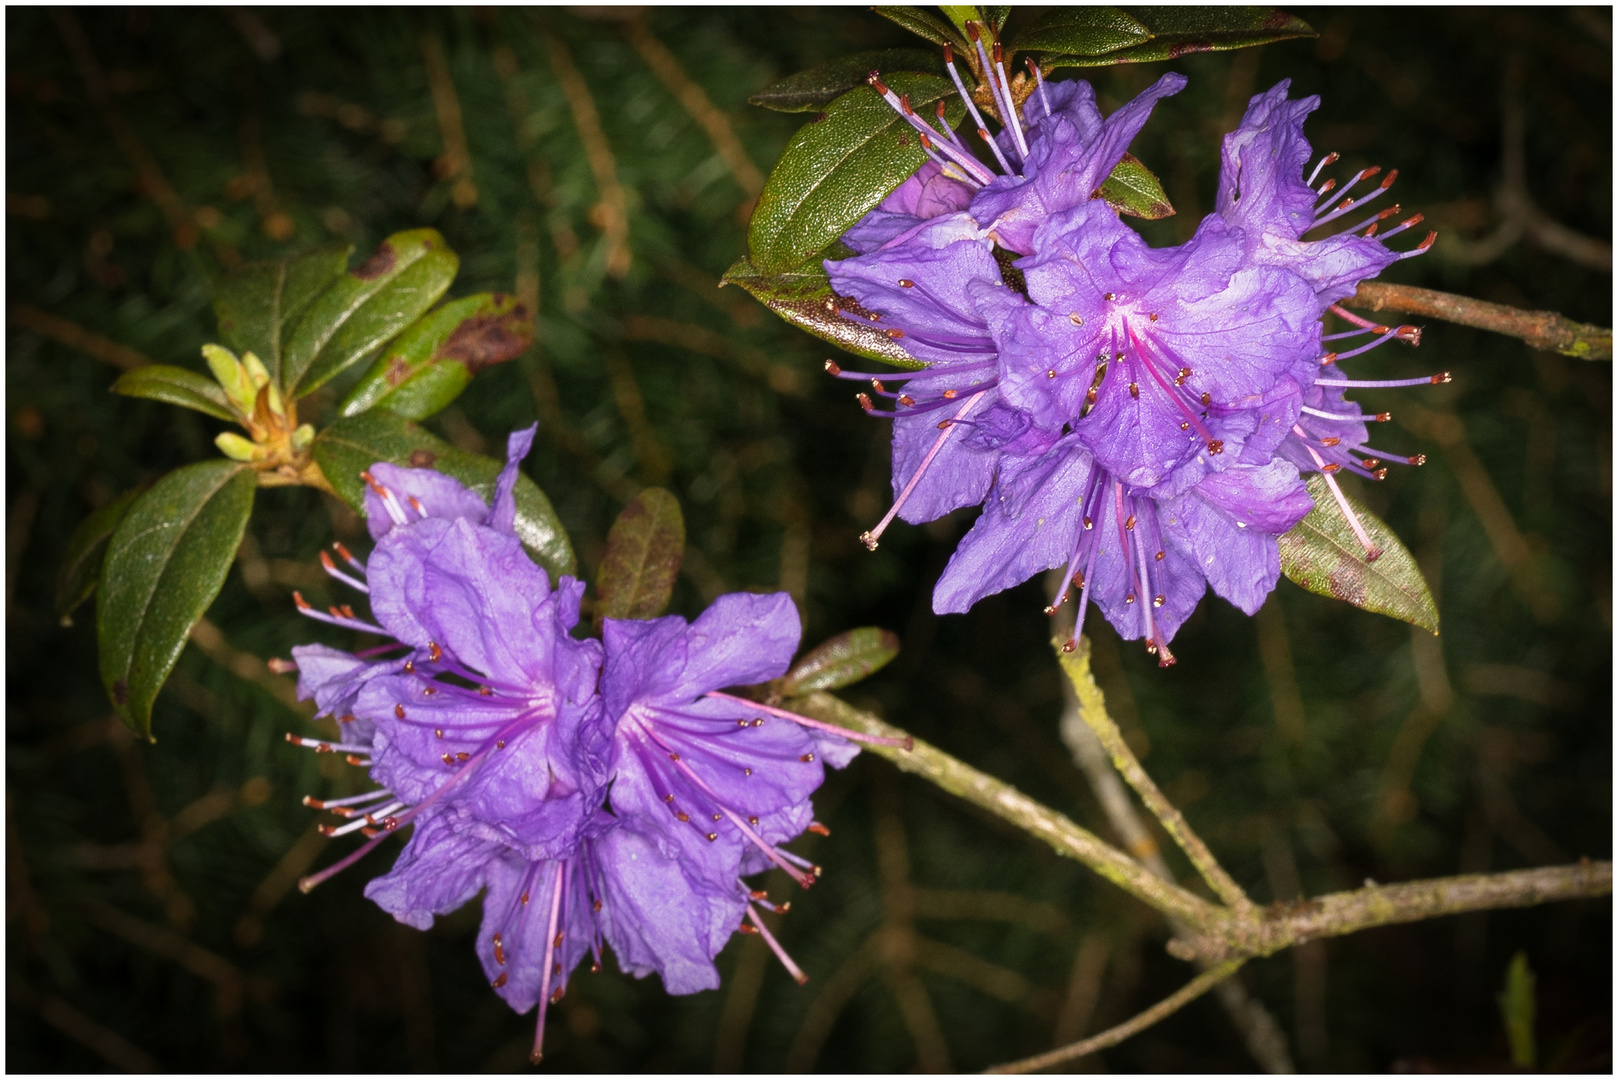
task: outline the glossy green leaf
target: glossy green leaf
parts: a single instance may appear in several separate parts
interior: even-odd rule
[[[1261,7],[1134,7],[1120,9],[1152,33],[1151,40],[1095,56],[1069,55],[1046,55],[1042,65],[1049,69],[1067,66],[1093,66],[1168,60],[1192,53],[1231,50],[1294,38],[1316,36],[1316,32],[1305,22],[1280,10]]]
[[[913,358],[893,340],[867,323],[850,319],[838,313],[844,310],[856,313],[864,310],[851,299],[837,296],[819,259],[814,258],[780,273],[761,276],[744,255],[722,277],[722,284],[738,284],[785,321],[853,354],[911,370],[926,366]]]
[[[605,551],[596,576],[596,619],[649,619],[665,613],[671,599],[685,550],[685,526],[677,498],[661,487],[645,488],[625,506],[608,533]]]
[[[1346,492],[1347,502],[1381,554],[1374,562],[1367,562],[1364,549],[1320,473],[1307,477],[1307,486],[1315,507],[1296,527],[1279,538],[1282,573],[1306,590],[1411,623],[1438,634],[1440,614],[1414,557],[1387,525]]]
[[[837,98],[820,117],[801,128],[789,143],[765,184],[749,226],[749,256],[754,266],[766,273],[785,271],[828,246],[928,160],[914,132],[870,86],[862,86]],[[953,128],[965,113],[948,79],[918,73],[895,73],[887,83],[896,94],[908,94],[915,110],[930,116],[932,103],[947,95],[946,120]]]
[[[1012,6],[1006,5],[985,5],[980,9],[987,23],[998,37],[1012,10]]]
[[[1100,187],[1100,197],[1121,214],[1154,220],[1172,216],[1175,212],[1157,177],[1138,160],[1127,153]]]
[[[951,44],[963,57],[970,51],[963,35],[950,21],[928,8],[909,6],[876,6],[872,10],[907,30],[937,45]]]
[[[460,262],[435,229],[419,229],[390,235],[365,263],[341,275],[308,306],[288,339],[282,361],[282,380],[292,397],[305,396],[397,335],[437,302],[452,281]]]
[[[782,696],[793,697],[819,691],[831,691],[858,682],[885,666],[898,655],[900,648],[899,638],[893,632],[875,627],[862,627],[836,635],[800,658],[785,675],[779,685]]]
[[[874,70],[887,75],[901,71],[942,72],[941,56],[921,49],[887,49],[850,54],[781,80],[749,98],[751,104],[782,112],[813,112],[823,110],[841,95],[864,84],[869,73]]]
[[[112,392],[127,396],[157,400],[195,410],[226,421],[239,421],[231,409],[225,392],[217,382],[199,373],[173,365],[152,364],[130,370],[121,376],[111,387]]]
[[[1017,31],[1012,40],[1012,47],[1018,51],[1038,51],[1079,56],[1095,56],[1151,41],[1152,31],[1123,11],[1112,7],[1071,6],[1054,8]]]
[[[310,450],[328,482],[349,505],[363,513],[365,485],[359,474],[383,460],[403,467],[434,468],[461,481],[488,501],[492,498],[501,462],[457,449],[415,424],[385,409],[374,409],[332,424],[317,435]],[[553,577],[575,573],[575,557],[567,536],[547,496],[525,475],[519,475],[516,487],[516,533],[529,552]]]
[[[55,595],[55,611],[65,625],[70,625],[70,614],[94,593],[99,582],[108,541],[144,488],[135,488],[120,495],[93,511],[77,527],[69,538],[58,574]]]
[[[121,720],[139,735],[150,738],[151,710],[156,696],[176,662],[193,626],[218,594],[241,541],[252,507],[257,478],[252,469],[233,461],[213,460],[185,466],[167,475],[134,502],[108,541],[98,598],[97,622],[102,680]]]
[[[279,378],[284,339],[312,301],[343,274],[353,249],[352,245],[338,245],[298,256],[271,261],[248,263],[227,275],[217,289],[214,305],[220,336],[224,344],[238,354],[252,351],[263,362],[273,378]]]
[[[534,321],[527,309],[508,294],[482,293],[446,303],[415,322],[390,343],[340,406],[342,416],[352,416],[378,406],[410,419],[423,419],[448,405],[482,369],[512,359],[530,347],[534,333]]]

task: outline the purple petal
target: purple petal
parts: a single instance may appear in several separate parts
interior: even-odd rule
[[[488,516],[488,508],[477,494],[455,480],[430,468],[405,468],[379,461],[371,466],[371,475],[392,493],[409,520],[413,521],[419,516],[410,504],[412,496],[421,504],[426,516],[445,519],[462,518],[481,524]],[[379,495],[368,486],[364,496],[367,525],[373,539],[379,540],[396,526]]]
[[[517,687],[551,679],[551,656],[558,631],[541,620],[540,608],[551,592],[546,573],[532,562],[515,536],[460,520],[428,519],[394,531],[373,551],[368,563],[372,608],[377,620],[399,640],[422,650],[436,643],[468,667],[492,681]],[[554,624],[554,607],[546,613]]]
[[[981,598],[1014,586],[1051,567],[1065,565],[1077,544],[1081,513],[1078,505],[1088,487],[1093,466],[1090,456],[1071,440],[1064,447],[1035,458],[1003,459],[1001,473],[980,517],[958,547],[935,588],[932,607],[939,614],[965,612]]]
[[[1171,72],[1089,131],[1086,111],[1081,103],[1074,118],[1061,113],[1040,121],[1039,137],[1032,142],[1022,177],[999,177],[975,196],[970,213],[1007,249],[1026,253],[1034,250],[1033,233],[1049,217],[1088,202],[1122,157],[1160,99],[1178,92],[1186,84],[1185,76]]]
[[[514,533],[515,512],[515,488],[520,473],[519,468],[522,461],[529,453],[538,427],[537,423],[528,428],[513,432],[508,436],[507,459],[497,479],[493,500],[489,510],[488,525],[495,530],[508,533]]]
[[[1307,168],[1312,149],[1301,131],[1305,118],[1319,106],[1319,96],[1288,100],[1289,80],[1283,80],[1264,94],[1254,96],[1236,130],[1224,136],[1216,211],[1228,221],[1244,229],[1296,239],[1311,227],[1317,193],[1304,183],[1303,170]]]
[[[575,857],[565,860],[529,861],[508,850],[490,863],[476,950],[490,983],[504,981],[495,989],[517,1013],[525,1013],[538,1003],[543,988],[552,903],[559,873],[565,875],[558,928],[563,942],[552,951],[552,963],[562,967],[550,980],[551,989],[565,986],[573,971],[588,953],[597,933],[591,882],[600,877],[589,843]],[[602,813],[597,828],[611,828],[611,819]],[[500,935],[500,950],[497,955],[493,938]]]
[[[456,834],[438,814],[416,820],[411,838],[389,872],[367,883],[363,894],[402,923],[419,930],[431,929],[435,916],[452,912],[473,898],[484,887],[489,867],[502,849],[501,845]]]
[[[605,889],[602,917],[605,932],[622,969],[641,978],[656,970],[669,994],[686,994],[719,987],[719,976],[712,961],[744,917],[745,904],[733,877],[728,891],[695,884],[682,865],[664,854],[653,839],[627,821],[599,840],[601,873]]]

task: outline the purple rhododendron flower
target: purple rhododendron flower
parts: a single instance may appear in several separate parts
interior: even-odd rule
[[[846,765],[863,736],[721,691],[784,673],[800,638],[799,614],[786,594],[721,596],[694,624],[679,618],[605,621],[606,643],[575,639],[584,584],[565,576],[555,584],[528,558],[514,532],[516,472],[533,439],[533,428],[513,434],[491,504],[439,472],[377,464],[367,474],[366,510],[375,550],[362,562],[339,543],[321,559],[329,576],[368,596],[373,623],[343,605],[320,613],[294,593],[300,611],[321,621],[391,639],[357,654],[317,644],[294,648],[300,695],[340,724],[337,742],[288,736],[293,743],[347,755],[381,787],[361,795],[304,802],[347,820],[325,834],[365,833],[365,845],[300,883],[306,890],[352,864],[406,823],[415,827],[391,870],[367,884],[366,895],[404,924],[421,929],[482,893],[484,909],[477,951],[493,986],[519,1013],[538,1006],[535,1057],[540,1053],[547,1006],[564,994],[571,972],[589,955],[597,969],[608,946],[624,970],[641,978],[656,971],[670,993],[687,994],[719,985],[713,959],[735,931],[759,933],[798,981],[807,979],[768,930],[758,910],[786,911],[741,879],[778,865],[808,886],[821,870],[781,846],[816,825],[809,799],[824,777],[824,764]]]
[[[387,660],[345,659],[322,646],[293,650],[300,663],[300,692],[344,708],[345,741],[322,745],[356,755],[382,789],[346,808],[358,820],[327,830],[334,835],[364,827],[382,830],[339,868],[382,840],[386,832],[431,812],[459,835],[509,844],[534,859],[571,851],[606,790],[605,730],[595,686],[600,666],[600,644],[572,639],[567,632],[577,623],[583,584],[565,577],[555,591],[512,532],[516,470],[531,444],[533,429],[513,435],[492,506],[440,473],[381,465],[368,475],[371,527],[378,544],[365,565],[351,560],[368,580],[361,582],[325,559],[329,574],[368,592],[375,623],[366,622],[344,608],[322,616],[297,597],[301,610],[325,621],[386,636],[409,651]]]
[[[981,501],[985,507],[934,590],[934,610],[953,613],[1045,570],[1066,567],[1051,612],[1077,588],[1127,638],[1143,638],[1164,665],[1174,660],[1166,645],[1208,587],[1251,614],[1280,576],[1277,539],[1312,508],[1298,471],[1321,470],[1341,508],[1349,509],[1331,474],[1345,468],[1379,479],[1381,453],[1365,447],[1364,416],[1341,400],[1343,389],[1445,382],[1447,375],[1383,382],[1338,379],[1322,369],[1395,338],[1418,344],[1416,328],[1377,326],[1337,306],[1363,280],[1431,245],[1400,253],[1382,242],[1420,222],[1420,214],[1378,235],[1397,207],[1381,210],[1335,235],[1305,240],[1306,233],[1356,216],[1392,183],[1352,195],[1379,170],[1362,169],[1331,204],[1335,181],[1302,176],[1311,152],[1301,126],[1319,99],[1289,100],[1285,82],[1253,99],[1239,127],[1224,140],[1217,208],[1182,246],[1154,250],[1097,195],[1158,101],[1186,84],[1172,73],[1104,119],[1086,82],[1044,83],[1036,67],[1037,89],[1017,111],[1002,72],[987,81],[1006,126],[989,144],[1000,170],[978,161],[954,134],[924,122],[873,75],[871,83],[920,134],[933,170],[920,187],[946,179],[976,190],[965,210],[907,193],[854,227],[864,237],[889,228],[880,244],[849,242],[861,254],[825,264],[835,292],[857,299],[861,312],[927,367],[917,372],[872,377],[830,368],[840,378],[870,378],[878,395],[892,401],[895,505],[863,539],[872,548],[895,516],[917,523]],[[1322,337],[1327,310],[1348,320],[1356,329]],[[1323,342],[1368,335],[1370,343],[1334,353]],[[983,119],[961,87],[972,118],[987,140]],[[1379,554],[1350,512],[1370,559]],[[982,71],[999,72],[976,41]],[[1007,285],[1006,264],[1021,272],[1017,289]],[[905,227],[888,228],[908,208]]]

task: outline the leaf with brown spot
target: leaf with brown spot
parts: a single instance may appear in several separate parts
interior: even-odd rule
[[[283,351],[289,336],[310,304],[342,275],[353,249],[351,244],[322,248],[299,256],[270,261],[248,263],[229,273],[216,288],[214,307],[221,342],[239,355],[251,351],[259,357],[273,378],[280,378]]]
[[[342,416],[352,416],[380,406],[409,419],[422,419],[444,408],[463,391],[473,377],[484,368],[516,358],[531,345],[535,322],[526,307],[507,294],[482,293],[449,302],[421,317],[390,344],[339,406]]]
[[[685,535],[683,517],[676,496],[661,487],[648,487],[633,499],[618,516],[607,536],[606,549],[597,573],[595,614],[598,624],[602,618],[649,619],[661,615],[668,607],[683,558]]]
[[[304,397],[346,369],[362,361],[410,326],[442,296],[458,270],[459,260],[434,229],[419,229],[393,234],[362,266],[340,275],[309,304],[287,341],[282,361],[282,385],[290,397]]]
[[[1279,538],[1281,568],[1284,575],[1306,590],[1417,625],[1435,634],[1439,633],[1439,613],[1415,558],[1386,524],[1345,492],[1350,507],[1382,554],[1373,562],[1367,562],[1364,550],[1320,473],[1313,473],[1307,479],[1308,489],[1314,500],[1314,509],[1294,528]]]

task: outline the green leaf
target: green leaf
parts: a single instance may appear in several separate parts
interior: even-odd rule
[[[225,345],[239,354],[250,351],[259,357],[274,379],[279,379],[284,339],[312,300],[342,275],[353,249],[351,244],[320,249],[301,256],[246,264],[226,276],[216,291],[214,306],[220,335]]]
[[[1514,954],[1507,968],[1505,984],[1497,1000],[1508,1039],[1512,1064],[1519,1069],[1530,1070],[1535,1068],[1537,1056],[1535,1041],[1536,1005],[1535,990],[1536,976],[1530,967],[1525,951],[1519,950]]]
[[[1158,178],[1137,159],[1126,153],[1100,188],[1100,197],[1121,214],[1154,220],[1172,216],[1175,212],[1160,184]]]
[[[70,614],[94,593],[99,582],[108,541],[144,488],[135,488],[120,495],[95,510],[80,523],[68,540],[56,582],[55,608],[64,625],[71,625]]]
[[[1008,5],[988,5],[981,8],[984,18],[994,33],[998,37],[1013,8]]]
[[[785,321],[854,354],[910,370],[916,370],[926,366],[913,358],[893,340],[869,324],[843,317],[838,311],[858,312],[863,310],[851,299],[836,296],[818,256],[777,274],[760,275],[747,257],[743,255],[723,276],[721,284],[738,284]]]
[[[108,542],[98,599],[97,622],[102,680],[121,720],[137,734],[150,738],[152,704],[183,648],[189,632],[219,592],[242,538],[253,503],[257,477],[252,469],[233,461],[213,460],[185,466],[164,477],[132,505]]]
[[[969,5],[939,5],[938,9],[950,22],[960,35],[967,35],[966,27],[969,22],[981,26],[987,21],[980,7]]]
[[[1047,55],[1043,65],[1049,69],[1067,66],[1093,66],[1166,60],[1197,52],[1233,50],[1292,38],[1316,36],[1316,32],[1305,22],[1277,9],[1258,7],[1147,7],[1120,9],[1152,33],[1152,38],[1142,43],[1095,56],[1067,55]]]
[[[458,269],[459,261],[435,229],[419,229],[390,235],[365,263],[343,274],[310,304],[288,339],[282,362],[282,382],[291,397],[305,396],[394,337],[431,307],[447,289]]]
[[[890,631],[874,627],[862,627],[834,636],[799,659],[782,679],[779,690],[783,696],[794,697],[818,691],[830,691],[858,682],[885,666],[898,655],[900,644],[897,635]]]
[[[1437,634],[1439,630],[1439,613],[1415,559],[1388,526],[1345,492],[1345,499],[1381,554],[1374,562],[1366,562],[1365,551],[1320,473],[1307,477],[1307,486],[1315,507],[1296,527],[1279,538],[1281,567],[1285,576],[1309,591],[1412,623]]]
[[[326,479],[341,498],[357,511],[363,512],[365,485],[358,475],[383,460],[404,467],[433,468],[461,481],[488,501],[492,499],[501,462],[460,450],[387,409],[375,409],[338,421],[317,434],[311,450]],[[575,557],[565,531],[547,497],[527,476],[519,474],[516,489],[516,534],[533,557],[554,579],[575,572]]]
[[[226,394],[218,383],[199,373],[173,365],[152,364],[130,370],[120,377],[109,389],[120,395],[157,400],[192,409],[223,420],[239,422],[240,418],[231,410]]]
[[[927,160],[915,133],[870,86],[862,86],[839,97],[819,117],[796,132],[766,182],[749,226],[749,255],[754,266],[766,273],[788,269],[832,243]],[[932,115],[927,106],[948,95],[946,121],[953,129],[965,112],[948,79],[927,74],[894,73],[888,84],[895,94],[908,94],[914,108],[924,115]]]
[[[685,543],[685,527],[678,501],[672,493],[660,487],[649,487],[640,492],[619,514],[607,536],[605,553],[597,572],[595,613],[598,625],[602,618],[629,619],[652,619],[664,613],[668,607],[683,558]]]
[[[515,358],[528,348],[534,336],[534,320],[526,308],[510,295],[483,293],[449,302],[419,319],[392,342],[340,405],[341,416],[352,416],[378,406],[410,419],[421,420],[448,405],[482,369]]]
[[[1075,6],[1054,8],[1018,31],[1011,42],[1016,51],[1041,51],[1079,56],[1097,56],[1151,40],[1153,31],[1121,10],[1110,7]]]
[[[822,110],[843,93],[863,85],[869,73],[874,70],[887,74],[903,71],[942,72],[941,57],[921,49],[886,49],[856,53],[838,58],[775,83],[749,98],[749,103],[782,112],[812,112]]]
[[[876,6],[873,11],[915,34],[938,45],[951,44],[961,56],[967,56],[971,52],[964,37],[949,20],[945,19],[925,8],[909,6]]]

